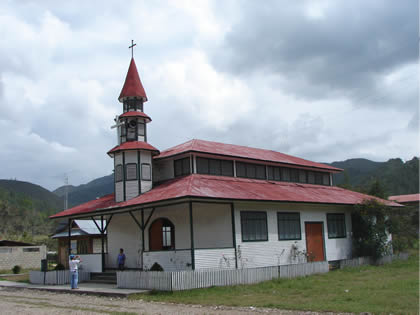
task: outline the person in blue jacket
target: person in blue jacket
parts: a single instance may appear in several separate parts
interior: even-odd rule
[[[123,248],[120,248],[120,252],[117,258],[118,269],[122,271],[124,270],[125,262],[126,258],[126,254],[125,256]]]

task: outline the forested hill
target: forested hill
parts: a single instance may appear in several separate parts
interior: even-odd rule
[[[114,179],[113,174],[106,176],[95,179],[86,184],[84,184],[77,186],[67,186],[68,192],[68,206],[72,207],[80,204],[94,199],[114,192]],[[62,186],[53,191],[53,192],[63,200],[65,195],[66,186]]]
[[[386,195],[395,195],[419,193],[419,159],[416,157],[408,161],[404,162],[399,158],[391,159],[386,162],[375,162],[364,159],[350,159],[342,162],[324,163],[336,167],[344,169],[344,172],[334,175],[333,180],[334,185],[339,185],[350,188],[350,187],[366,188],[370,186],[373,182],[378,181],[384,188]]]
[[[43,235],[52,233],[55,222],[48,220],[48,216],[55,213],[59,210],[63,209],[63,204],[59,197],[41,186],[26,182],[14,180],[0,180],[0,238],[10,238],[15,239],[24,235]]]

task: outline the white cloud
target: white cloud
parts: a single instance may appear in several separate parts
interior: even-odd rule
[[[130,53],[127,48],[132,38],[136,41],[135,57],[141,78],[149,98],[144,111],[154,119],[149,126],[149,142],[162,150],[195,137],[278,150],[313,160],[326,161],[366,156],[380,161],[395,157],[409,158],[418,153],[418,114],[413,113],[411,103],[415,94],[405,78],[416,71],[417,65],[409,64],[392,68],[377,82],[392,93],[392,97],[385,91],[387,101],[404,105],[387,107],[379,106],[381,95],[363,95],[358,98],[353,95],[354,90],[331,91],[327,84],[307,79],[305,63],[293,64],[294,55],[290,56],[286,69],[293,69],[293,81],[289,73],[263,67],[241,74],[227,72],[215,66],[214,58],[224,47],[220,44],[230,38],[226,35],[237,28],[246,8],[252,8],[252,2],[185,1],[129,2],[122,4],[117,1],[86,1],[66,2],[57,6],[55,1],[1,2],[0,7],[0,142],[3,149],[0,164],[9,166],[0,170],[0,178],[17,178],[39,183],[51,189],[62,184],[61,173],[70,172],[71,184],[79,184],[112,172],[112,161],[105,153],[116,144],[115,130],[110,129],[114,117],[123,110],[117,99],[128,67]],[[288,27],[282,28],[280,33],[268,25],[263,30],[264,38],[259,37],[233,56],[239,60],[244,56],[254,65],[274,57],[261,42],[278,43],[280,34],[288,37]],[[327,27],[330,11],[340,9],[331,1],[313,2],[303,2],[303,15],[313,23],[321,20]],[[246,39],[253,38],[252,30],[264,24],[262,20],[254,19]],[[323,60],[328,60],[336,51],[317,50]],[[311,63],[315,62],[308,50],[299,50]],[[336,70],[317,66],[327,77]],[[345,74],[341,73],[339,79],[346,83]],[[342,53],[349,47],[338,47]],[[282,55],[273,55],[278,60]],[[251,54],[257,49],[258,55]]]

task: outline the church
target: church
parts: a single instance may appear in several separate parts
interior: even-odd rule
[[[116,146],[107,152],[114,162],[114,194],[107,195],[55,214],[52,219],[67,219],[70,228],[74,220],[92,220],[101,234],[101,253],[81,255],[87,271],[103,271],[117,268],[117,256],[121,247],[127,256],[125,268],[136,270],[161,270],[165,271],[261,267],[317,261],[334,261],[351,258],[352,252],[352,230],[351,213],[353,206],[371,197],[389,205],[398,207],[396,203],[333,186],[332,175],[343,170],[274,151],[236,145],[194,139],[166,150],[161,151],[152,145],[147,132],[147,125],[153,120],[146,114],[145,105],[148,100],[133,57],[128,69],[125,81],[118,99],[122,106],[122,113],[116,118],[114,127],[118,136]],[[67,250],[71,249],[71,231],[69,227]]]

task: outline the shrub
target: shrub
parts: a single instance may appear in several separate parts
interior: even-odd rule
[[[163,267],[159,264],[156,262],[155,262],[150,269],[150,271],[164,271]]]
[[[19,274],[21,271],[21,266],[17,265],[16,265],[12,268],[12,272],[15,274]]]
[[[54,270],[65,270],[65,266],[63,264],[59,263],[55,266]]]

